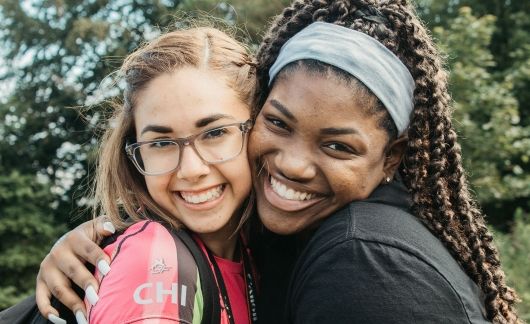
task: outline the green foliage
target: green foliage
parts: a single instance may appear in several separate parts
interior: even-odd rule
[[[61,197],[57,210],[66,222],[72,209],[72,198],[78,191],[77,198],[83,195],[87,173],[93,161],[88,160],[96,142],[94,131],[101,121],[101,115],[97,109],[86,112],[85,118],[81,117],[78,107],[87,105],[118,93],[98,93],[99,85],[106,75],[118,68],[125,55],[134,49],[149,35],[156,33],[158,24],[169,24],[180,1],[55,1],[35,0],[31,1],[0,1],[1,15],[0,25],[3,46],[1,50],[6,62],[16,68],[6,70],[0,78],[14,84],[13,94],[4,100],[0,112],[0,119],[6,121],[0,135],[10,141],[11,154],[2,154],[1,163],[6,168],[15,168],[26,173],[41,173],[48,177]]]
[[[478,198],[496,223],[506,223],[513,214],[514,202],[527,201],[530,196],[530,125],[521,118],[522,112],[525,108],[518,97],[515,88],[519,81],[529,77],[519,66],[528,64],[528,58],[513,63],[519,68],[511,67],[505,70],[499,70],[495,56],[491,49],[492,39],[497,27],[496,16],[486,15],[476,18],[469,7],[462,7],[446,27],[439,26],[434,28],[434,34],[449,57],[449,65],[451,72],[450,89],[455,101],[455,112],[454,116],[464,154],[464,161]],[[512,211],[506,214],[497,212],[507,207]],[[522,205],[528,210],[530,206]]]
[[[198,10],[206,12],[214,16],[222,18],[232,24],[234,24],[242,30],[244,35],[248,37],[248,42],[257,46],[261,40],[261,37],[272,16],[280,13],[291,1],[287,0],[255,0],[251,1],[245,0],[233,0],[224,2],[220,2],[215,0],[186,0],[184,6],[190,10]]]
[[[508,233],[503,233],[499,232],[495,233],[495,239],[500,252],[502,265],[507,275],[507,280],[510,285],[515,288],[521,298],[521,302],[518,307],[518,312],[522,319],[530,322],[530,277],[527,275],[530,268],[530,214],[524,214],[522,209],[518,209],[515,214],[511,231]]]
[[[65,231],[65,225],[57,223],[54,219],[52,206],[54,199],[48,184],[39,182],[34,175],[23,175],[15,171],[0,177],[0,238],[0,275],[2,282],[0,289],[0,309],[5,308],[31,293],[34,288],[36,270],[52,244],[58,236]]]

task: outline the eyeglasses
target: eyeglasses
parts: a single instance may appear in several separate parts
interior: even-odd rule
[[[154,140],[134,143],[125,145],[125,150],[127,155],[132,161],[135,166],[142,174],[151,176],[169,173],[175,170],[179,167],[182,156],[182,152],[185,146],[191,146],[204,163],[211,164],[222,163],[230,160],[236,157],[241,153],[247,134],[252,127],[252,122],[250,119],[242,123],[229,124],[204,131],[184,138]]]

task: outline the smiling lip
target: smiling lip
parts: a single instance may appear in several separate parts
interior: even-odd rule
[[[226,184],[222,184],[221,192],[219,196],[211,200],[207,200],[203,202],[195,203],[189,202],[185,200],[182,196],[183,192],[187,195],[192,194],[198,195],[197,194],[206,192],[214,188],[219,186],[219,185],[211,187],[204,189],[192,191],[176,191],[174,195],[182,205],[191,210],[195,210],[199,211],[211,209],[215,207],[221,203],[224,197],[226,189]]]
[[[325,198],[321,196],[305,200],[295,200],[287,199],[282,197],[272,189],[270,177],[264,177],[264,182],[263,186],[264,190],[264,195],[267,201],[273,206],[279,209],[290,212],[298,211],[309,207],[314,205]]]

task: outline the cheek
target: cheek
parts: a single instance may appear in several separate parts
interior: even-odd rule
[[[148,176],[150,177],[145,177],[145,181],[148,192],[154,201],[158,203],[162,202],[166,196],[163,194],[167,191],[168,185],[168,181],[167,177],[163,176]]]
[[[230,183],[234,191],[234,194],[238,197],[246,198],[250,193],[252,182],[251,173],[248,159],[247,154],[242,153],[238,158],[228,163],[224,163],[219,165],[222,169],[224,176]]]
[[[335,177],[335,179],[331,179],[330,183],[333,192],[335,196],[335,202],[341,207],[346,204],[354,200],[358,200],[364,190],[364,185],[361,180],[359,182],[355,174],[347,173],[343,173],[341,177]]]
[[[361,200],[367,198],[373,189],[375,188],[372,184],[369,178],[370,177],[363,168],[358,168],[353,165],[336,165],[330,168],[326,168],[325,174],[334,196],[334,204],[340,208],[353,201]]]
[[[249,139],[248,156],[251,162],[271,149],[275,148],[274,142],[272,139],[272,135],[261,122],[257,122],[250,135]]]

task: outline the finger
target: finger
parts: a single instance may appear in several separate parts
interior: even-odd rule
[[[80,310],[79,310],[75,312],[75,316],[77,324],[88,324],[87,318],[85,313]]]
[[[86,313],[85,306],[83,301],[72,288],[70,281],[65,275],[56,268],[52,267],[51,268],[41,264],[41,269],[38,275],[36,297],[38,292],[38,298],[37,302],[43,305],[44,309],[42,311],[46,312],[46,304],[50,304],[52,308],[50,301],[50,293],[69,309],[75,312],[76,311],[81,310]],[[59,315],[55,310],[54,315]]]
[[[37,306],[40,312],[45,318],[49,318],[51,314],[59,319],[59,312],[55,308],[51,306],[51,293],[42,279],[38,274],[36,282],[36,286],[35,297]],[[49,320],[57,324],[57,319],[54,320]]]
[[[73,230],[60,242],[55,245],[50,252],[57,264],[65,274],[81,287],[85,287],[87,282],[83,280],[91,278],[87,277],[89,273],[85,267],[78,267],[84,261],[88,262],[97,267],[101,274],[106,275],[110,269],[110,258],[92,239],[96,230],[99,225],[94,225],[96,221],[91,221],[80,225],[79,227]],[[64,255],[72,255],[76,257],[68,257]],[[102,229],[102,233],[107,231]]]
[[[87,269],[82,260],[73,254],[70,250],[66,250],[57,245],[50,252],[48,257],[41,264],[42,276],[49,287],[62,285],[65,280],[72,280],[78,286],[85,290],[88,301],[94,306],[98,299],[96,292],[99,288],[98,281],[92,273]],[[99,271],[105,276],[111,268],[104,259],[97,261]],[[69,243],[67,238],[62,244]],[[90,240],[90,244],[94,244]]]
[[[63,319],[53,314],[49,314],[47,318],[49,321],[55,324],[67,324],[67,322]]]
[[[104,216],[102,216],[97,218],[98,230],[98,234],[105,236],[108,236],[115,233],[117,231],[116,230],[113,224],[108,217]]]
[[[81,225],[89,237],[95,237],[94,241],[99,244],[103,238],[115,234],[116,230],[113,224],[107,216],[103,215],[96,218],[89,222],[82,224]]]

